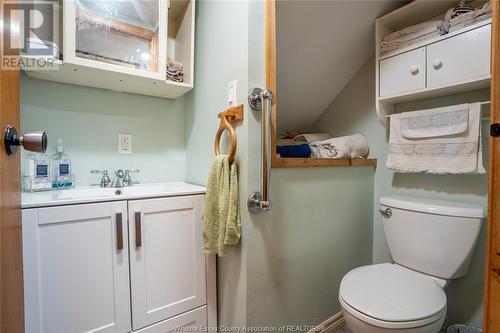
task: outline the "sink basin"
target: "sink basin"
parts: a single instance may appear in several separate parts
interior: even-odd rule
[[[64,190],[59,190],[52,192],[58,197],[56,198],[62,200],[69,199],[87,198],[92,197],[105,197],[115,195],[115,189],[111,188],[89,187],[90,188],[83,187],[81,188],[70,189]]]
[[[171,182],[167,183],[148,183],[119,188],[101,188],[97,186],[90,186],[78,187],[74,189],[59,190],[43,192],[29,193],[22,193],[22,208],[30,208],[63,205],[106,201],[129,200],[157,197],[163,197],[185,195],[205,194],[205,188],[200,186],[182,182]]]

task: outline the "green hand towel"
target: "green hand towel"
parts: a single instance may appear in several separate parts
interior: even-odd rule
[[[204,212],[203,227],[203,245],[206,253],[213,253],[222,256],[233,246],[238,243],[241,235],[241,227],[239,207],[237,164],[235,159],[231,165],[227,155],[219,155],[215,159],[210,168],[209,172]]]

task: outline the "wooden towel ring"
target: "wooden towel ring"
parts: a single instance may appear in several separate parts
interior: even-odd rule
[[[236,133],[233,127],[230,122],[233,121],[239,121],[243,120],[243,104],[237,105],[239,106],[229,108],[223,112],[219,113],[218,116],[221,120],[220,125],[216,133],[214,145],[214,152],[217,157],[220,153],[220,139],[224,130],[230,131],[229,132],[231,140],[231,147],[230,152],[228,158],[231,164],[234,160],[237,149],[237,140]]]

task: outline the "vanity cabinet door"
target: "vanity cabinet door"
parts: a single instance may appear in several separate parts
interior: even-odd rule
[[[427,72],[428,80],[427,84],[428,88],[433,88],[450,85],[483,78],[489,77],[490,73],[491,26],[490,24],[482,27],[472,30],[430,45],[427,48]]]
[[[152,325],[134,332],[135,333],[173,333],[186,332],[197,333],[208,332],[202,330],[207,324],[207,307],[201,307],[194,310],[189,311],[185,313]]]
[[[22,215],[24,272],[25,306],[25,332],[34,333],[123,332],[131,331],[130,308],[127,221],[127,202],[115,202],[111,203],[88,204],[35,209],[24,209]]]
[[[133,331],[196,308],[206,304],[206,280],[205,257],[202,247],[202,216],[203,196],[188,196],[182,197],[129,201],[130,266],[132,311],[132,321]]]

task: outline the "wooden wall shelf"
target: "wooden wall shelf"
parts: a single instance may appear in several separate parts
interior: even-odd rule
[[[272,161],[272,168],[291,168],[314,167],[347,167],[370,166],[377,166],[377,159],[329,159],[307,158],[274,158]]]

